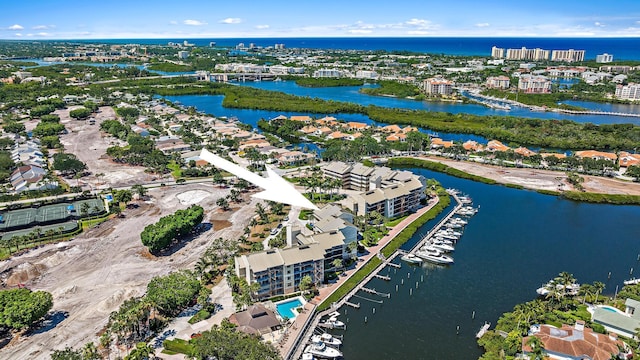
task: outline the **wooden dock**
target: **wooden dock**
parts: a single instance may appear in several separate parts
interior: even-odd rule
[[[396,268],[401,268],[401,265],[400,264],[392,263],[394,262],[390,262],[386,265]]]
[[[484,324],[476,334],[476,338],[479,339],[488,331],[491,324],[486,322]]]
[[[344,304],[351,307],[359,309],[360,307],[360,303],[352,303],[348,301],[347,302],[346,300]]]
[[[390,281],[392,279],[388,276],[387,276],[376,274],[375,277],[386,281]]]

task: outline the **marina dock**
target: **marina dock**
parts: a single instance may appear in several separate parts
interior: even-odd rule
[[[288,360],[299,359],[302,355],[303,345],[309,342],[314,330],[318,327],[322,327],[320,319],[328,315],[345,305],[355,308],[360,308],[360,303],[351,301],[352,298],[361,299],[377,303],[382,304],[384,300],[376,300],[364,297],[357,294],[361,290],[364,292],[382,297],[390,298],[390,294],[382,293],[365,286],[374,278],[378,278],[386,281],[390,281],[391,277],[380,274],[381,270],[388,266],[396,268],[403,266],[392,261],[397,257],[405,254],[408,252],[400,249],[386,258],[378,256],[382,261],[382,263],[349,292],[338,301],[332,304],[330,308],[324,311],[315,314],[315,316],[310,317],[296,340],[294,346],[289,351],[284,358]],[[456,192],[450,192],[450,195],[456,200],[457,204],[437,225],[428,232],[426,236],[417,243],[409,252],[413,253],[431,239],[436,232],[444,228],[446,223],[462,209],[467,203],[463,203],[458,196]]]

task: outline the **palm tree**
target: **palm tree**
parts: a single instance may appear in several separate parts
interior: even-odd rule
[[[229,208],[229,203],[227,199],[225,198],[219,198],[216,202],[217,205],[222,208],[223,211],[227,211]]]
[[[593,287],[596,293],[596,296],[595,303],[597,303],[599,294],[603,293],[602,292],[605,288],[605,284],[599,281],[595,281],[593,284]]]
[[[533,355],[533,359],[537,360],[539,359],[541,360],[545,358],[545,350],[543,344],[539,338],[534,336],[530,336],[526,343],[526,345],[530,347],[532,351],[531,350],[531,355]]]
[[[563,295],[567,295],[567,288],[573,284],[574,284],[576,280],[573,276],[573,275],[567,272],[561,272],[557,278],[563,289]]]

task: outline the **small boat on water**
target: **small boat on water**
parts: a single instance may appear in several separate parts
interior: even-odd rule
[[[449,222],[444,225],[448,228],[457,229],[464,227],[462,226],[464,225],[457,223],[453,222]]]
[[[623,281],[624,285],[631,285],[640,284],[640,278],[633,278],[631,279]]]
[[[435,237],[437,238],[441,238],[449,240],[456,241],[459,239],[459,236],[451,235],[453,234],[443,233],[436,233]]]
[[[338,338],[330,334],[325,332],[320,335],[313,335],[311,339],[312,343],[317,343],[322,342],[329,346],[336,348],[340,347],[342,345],[342,341]]]
[[[344,328],[345,324],[341,321],[336,318],[341,314],[339,312],[335,311],[329,314],[329,318],[320,324],[328,328],[334,329],[335,328]]]
[[[419,257],[415,256],[414,254],[408,253],[401,257],[401,260],[413,264],[420,264],[424,261]]]
[[[316,358],[310,353],[303,353],[302,356],[301,360],[316,360]]]
[[[562,295],[569,295],[573,296],[577,295],[580,287],[580,285],[576,283],[571,284],[566,286],[565,290],[565,285],[558,283],[555,284],[556,290],[566,292]],[[543,296],[547,296],[550,292],[554,283],[550,282],[535,290],[537,294]]]
[[[333,359],[337,358],[342,357],[342,353],[337,349],[328,346],[322,342],[317,343],[313,343],[305,349],[304,353],[308,353],[316,357],[322,358]]]
[[[470,204],[472,203],[472,199],[470,197],[466,196],[463,196],[458,198],[458,200],[463,204]]]
[[[491,324],[486,322],[484,324],[476,334],[476,338],[479,339],[488,331]]]
[[[463,225],[467,225],[468,223],[467,221],[461,218],[455,217],[454,217],[450,219],[450,223],[451,222]]]

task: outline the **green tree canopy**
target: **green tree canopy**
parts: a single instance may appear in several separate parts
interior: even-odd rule
[[[158,222],[145,227],[141,234],[141,240],[144,245],[148,247],[149,251],[156,252],[165,248],[170,244],[172,240],[185,235],[192,231],[195,227],[201,223],[204,217],[204,210],[201,206],[193,205],[185,210],[178,210],[173,214],[160,218]]]
[[[259,338],[236,331],[232,328],[226,327],[220,327],[216,325],[209,331],[203,332],[201,336],[192,340],[194,344],[194,354],[196,359],[207,359],[230,360],[240,359],[247,360],[273,360],[280,359],[279,353],[269,344],[261,342]]]
[[[89,109],[83,107],[81,108],[75,109],[70,111],[69,113],[70,117],[74,118],[75,119],[84,119],[91,115],[92,111]]]
[[[66,153],[58,153],[53,155],[53,168],[66,174],[76,174],[83,171],[87,168],[85,164],[77,158],[74,154]]]
[[[184,269],[183,271],[175,272],[163,277],[154,277],[148,285],[147,288],[146,298],[162,313],[170,315],[174,315],[178,313],[192,302],[197,296],[200,291],[202,285],[194,273]]]
[[[14,330],[19,330],[27,328],[40,319],[50,310],[53,304],[51,294],[44,291],[39,291],[33,292],[29,289],[21,288],[20,289],[0,290],[0,324]]]

